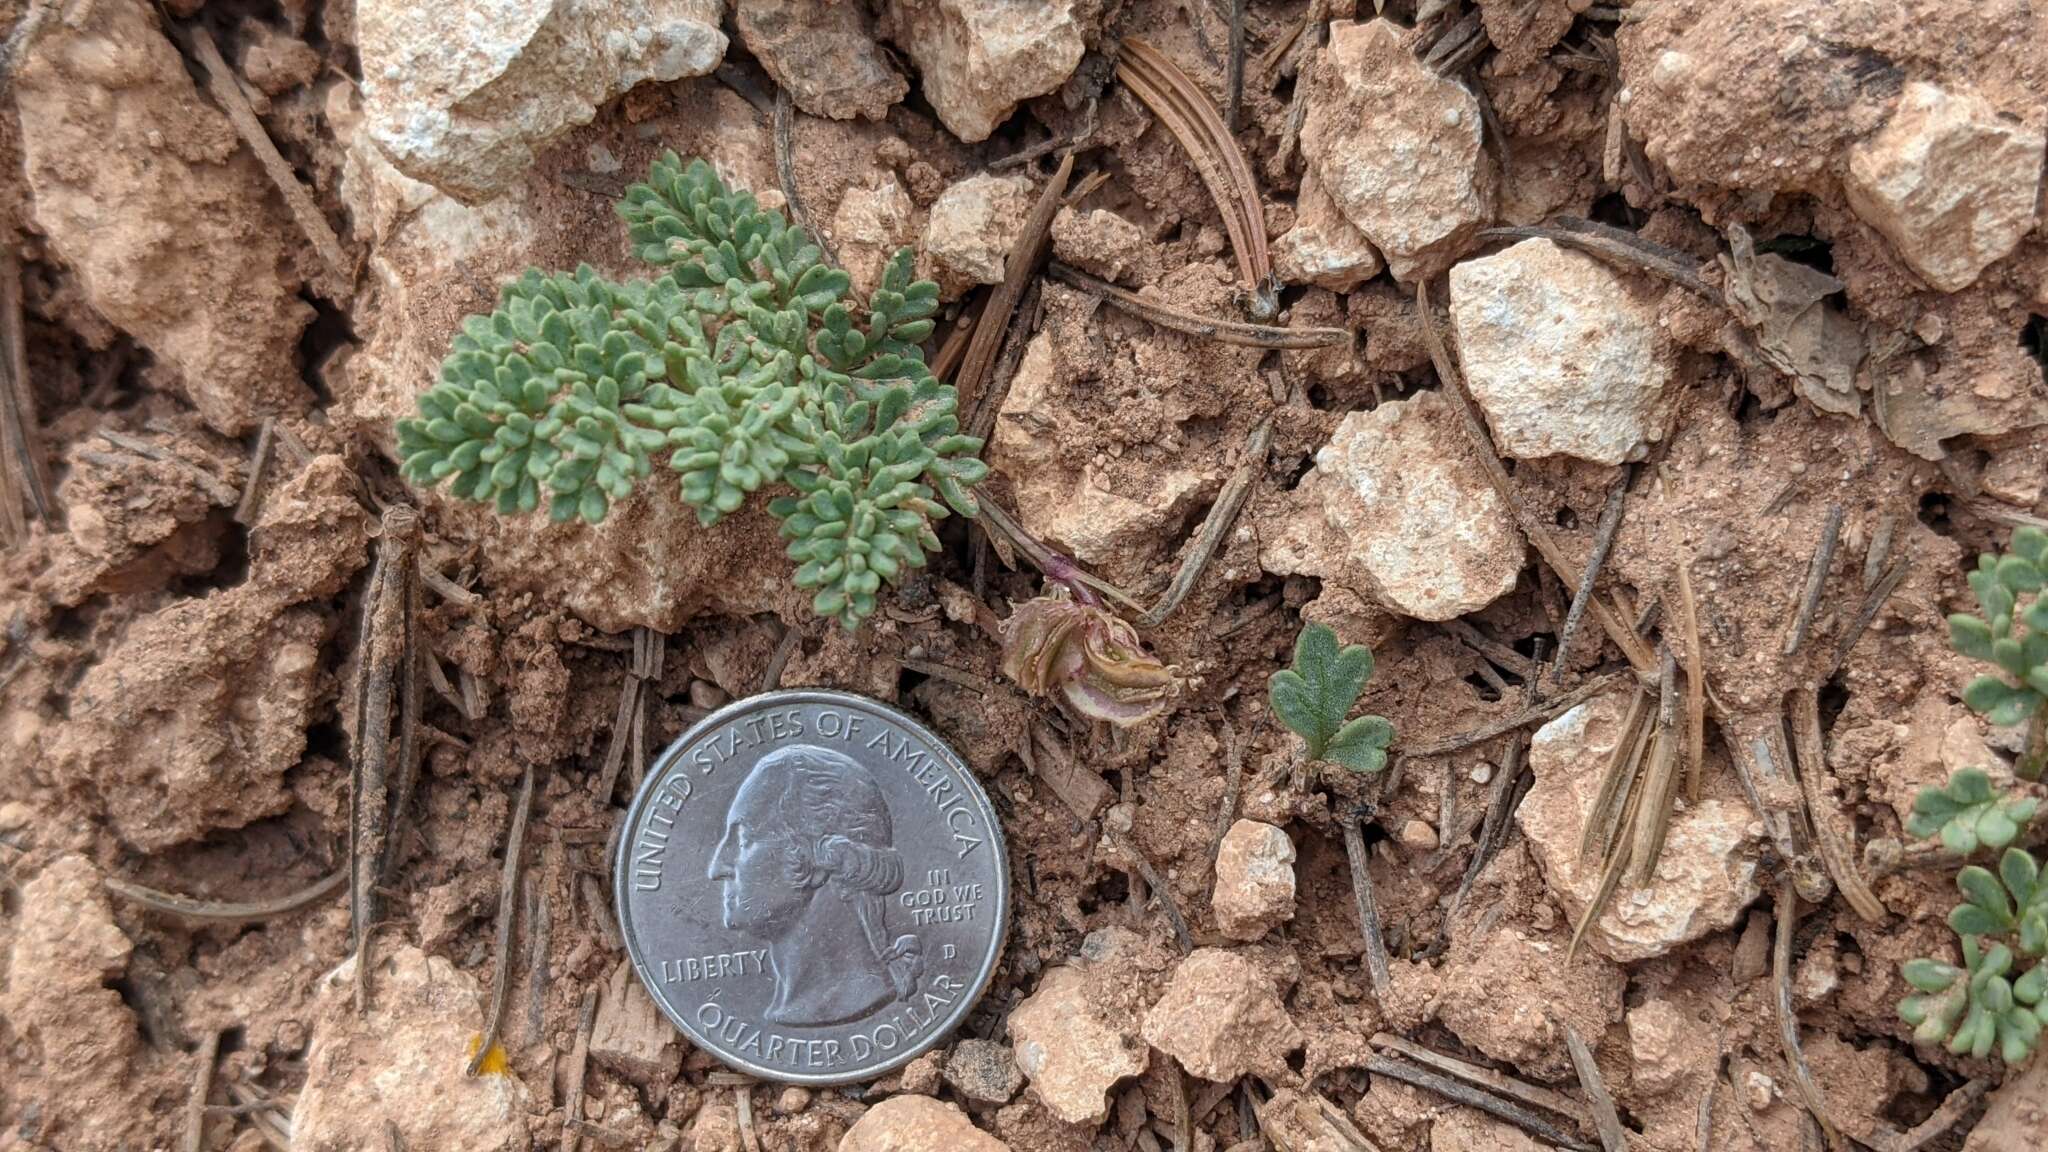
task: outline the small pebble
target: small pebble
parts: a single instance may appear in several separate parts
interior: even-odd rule
[[[1439,845],[1439,837],[1437,831],[1425,821],[1418,819],[1410,819],[1400,829],[1399,840],[1403,847],[1412,851],[1431,851]]]
[[[778,1099],[776,1107],[778,1112],[788,1115],[800,1114],[808,1108],[812,1099],[812,1093],[806,1088],[791,1086],[784,1089]]]
[[[1494,769],[1492,765],[1483,761],[1475,765],[1470,772],[1470,779],[1475,783],[1483,785],[1489,783],[1493,775]]]

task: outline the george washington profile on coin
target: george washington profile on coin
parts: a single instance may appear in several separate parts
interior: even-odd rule
[[[869,771],[845,754],[819,746],[800,744],[779,748],[759,760],[735,796],[707,874],[721,883],[723,924],[766,945],[775,994],[763,1013],[770,1022],[813,1026],[835,1024],[863,1016],[890,1000],[911,1000],[924,966],[916,934],[889,935],[887,898],[903,888],[903,862],[894,847],[890,814],[883,792]]]
[[[852,694],[802,688],[765,694],[729,704],[699,721],[655,760],[633,801],[614,862],[615,905],[632,968],[660,1011],[699,1047],[749,1075],[795,1084],[830,1085],[865,1080],[901,1067],[943,1040],[981,997],[1000,959],[1008,920],[1008,865],[997,815],[971,769],[929,729],[894,709]]]

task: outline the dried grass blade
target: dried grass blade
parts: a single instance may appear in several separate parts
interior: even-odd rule
[[[1143,628],[1156,627],[1172,614],[1185,599],[1235,521],[1265,465],[1273,434],[1270,419],[1263,419],[1254,427],[1248,436],[1241,463],[1210,508],[1194,542],[1160,601],[1136,622]]]
[[[523,864],[526,833],[531,813],[535,772],[529,763],[524,769],[519,796],[511,819],[502,870],[495,940],[495,962],[486,1028],[466,1071],[469,1076],[477,1075],[499,1039],[512,964],[512,940],[521,890],[520,877]]]
[[[1762,715],[1747,715],[1730,718],[1728,733],[1734,767],[1747,799],[1758,814],[1775,849],[1789,870],[1800,876],[1801,894],[1814,904],[1825,898],[1831,885],[1825,871],[1812,858],[1806,842],[1806,829],[1798,811],[1803,802],[1792,771],[1781,711]]]
[[[1625,842],[1632,842],[1633,822],[1625,817],[1633,812],[1640,793],[1636,786],[1642,766],[1653,748],[1657,729],[1645,702],[1645,712],[1639,717],[1627,749],[1626,758],[1619,762],[1618,769],[1611,777],[1604,779],[1602,789],[1588,815],[1588,826],[1583,830],[1580,860],[1597,859],[1604,862],[1616,849],[1617,841],[1626,823],[1632,835]]]
[[[584,1105],[584,1087],[587,1075],[589,1051],[599,999],[599,988],[593,987],[586,991],[581,1003],[577,1032],[569,1059],[565,1096],[566,1116],[561,1146],[562,1152],[577,1152],[581,1142],[581,1122]]]
[[[1374,1055],[1366,1058],[1362,1066],[1371,1074],[1385,1076],[1479,1110],[1519,1127],[1554,1145],[1579,1152],[1585,1152],[1589,1147],[1554,1124],[1508,1100],[1489,1092],[1386,1056]]]
[[[1117,286],[1056,261],[1050,264],[1047,271],[1057,280],[1100,297],[1125,312],[1169,330],[1239,346],[1267,349],[1308,350],[1347,343],[1353,338],[1349,330],[1327,327],[1284,327],[1211,318],[1185,312]]]
[[[1662,670],[1656,733],[1649,760],[1649,770],[1644,779],[1644,802],[1639,810],[1633,855],[1636,884],[1649,884],[1664,845],[1676,796],[1678,746],[1676,672],[1675,660],[1666,645],[1661,648]]]
[[[1865,881],[1857,865],[1852,830],[1846,838],[1840,830],[1845,821],[1832,795],[1824,786],[1825,748],[1819,712],[1818,693],[1803,686],[1792,693],[1790,705],[1793,743],[1800,784],[1814,832],[1814,844],[1824,866],[1855,912],[1871,923],[1882,923],[1889,912]]]
[[[1628,486],[1628,477],[1625,473],[1611,488],[1599,519],[1591,551],[1572,599],[1558,643],[1558,655],[1552,672],[1553,680],[1561,680],[1568,668],[1570,648],[1587,606],[1592,602],[1595,585],[1618,533]]]
[[[1575,926],[1567,951],[1566,964],[1570,965],[1586,935],[1603,913],[1617,888],[1625,865],[1629,858],[1632,847],[1635,808],[1641,801],[1641,790],[1634,790],[1627,805],[1620,815],[1620,841],[1609,847],[1600,882],[1595,894]]]
[[[1407,759],[1441,755],[1462,749],[1528,725],[1548,720],[1613,687],[1628,674],[1616,672],[1592,678],[1567,693],[1526,708],[1500,720],[1492,721],[1470,732],[1424,745],[1401,748],[1401,755]]]
[[[1640,738],[1648,699],[1645,693],[1638,689],[1631,694],[1618,739],[1603,768],[1600,787],[1588,812],[1580,843],[1578,859],[1582,862],[1598,853],[1604,855],[1602,827],[1608,823],[1608,815],[1618,799],[1627,797],[1623,781],[1629,765],[1640,755]]]
[[[1389,1033],[1377,1033],[1368,1041],[1373,1048],[1395,1053],[1419,1064],[1450,1075],[1497,1093],[1569,1118],[1589,1128],[1593,1122],[1592,1113],[1584,1103],[1563,1094],[1445,1054]]]
[[[820,250],[828,263],[836,267],[840,262],[830,241],[816,225],[800,195],[794,161],[794,127],[796,115],[791,96],[785,88],[777,87],[771,112],[773,144],[779,185],[793,221]]]
[[[26,536],[29,520],[48,522],[53,509],[37,434],[37,424],[27,372],[20,263],[11,243],[0,244],[0,530],[5,532],[0,542],[11,543]]]
[[[1622,1125],[1612,1098],[1607,1089],[1592,1052],[1585,1041],[1568,1021],[1558,1018],[1557,1022],[1564,1035],[1570,1059],[1582,1088],[1588,1098],[1592,1115],[1604,1152],[1628,1152],[1628,1132]]]
[[[963,422],[970,436],[982,441],[985,451],[1000,412],[1037,325],[1041,308],[1042,280],[1033,277],[1017,307],[1001,347],[1001,352],[985,388],[975,397],[971,412]]]
[[[1254,315],[1268,319],[1278,314],[1277,289],[1266,241],[1263,206],[1250,169],[1224,121],[1199,87],[1167,57],[1136,37],[1124,38],[1116,74],[1169,129],[1189,155],[1218,208],[1255,303]]]
[[[1824,591],[1826,582],[1839,541],[1845,510],[1841,504],[1834,504],[1830,508],[1810,563],[1803,594],[1790,632],[1785,639],[1781,652],[1786,657],[1794,655],[1805,641]]]
[[[1909,557],[1902,555],[1896,559],[1870,590],[1850,625],[1842,634],[1832,658],[1827,678],[1831,679],[1841,668],[1879,611],[1898,589],[1909,568]]]
[[[1792,999],[1791,947],[1798,914],[1799,897],[1794,879],[1788,871],[1779,888],[1776,911],[1776,929],[1773,953],[1773,977],[1775,1004],[1783,1053],[1808,1111],[1822,1127],[1831,1144],[1839,1139],[1828,1115],[1826,1098],[1813,1076],[1800,1045],[1799,1026]]]
[[[1687,714],[1686,775],[1688,801],[1695,804],[1699,800],[1704,764],[1705,685],[1701,642],[1696,601],[1687,562],[1676,565],[1680,596],[1681,622],[1684,629],[1686,648],[1686,710]]]
[[[1362,832],[1362,816],[1343,820],[1343,837],[1365,949],[1366,967],[1376,1002],[1384,1003],[1391,988],[1391,976],[1372,883],[1369,872],[1367,851]]]
[[[196,921],[225,924],[257,922],[299,911],[327,898],[347,884],[351,874],[344,866],[306,887],[272,899],[241,902],[204,901],[151,888],[113,877],[106,878],[103,883],[109,892],[152,911]]]
[[[1074,166],[1074,155],[1067,153],[1037,199],[1022,231],[1005,258],[1005,277],[990,296],[979,316],[953,380],[962,410],[973,411],[980,402],[984,381],[992,367],[1026,287],[1049,247],[1051,223],[1058,210]]]
[[[204,1152],[205,1140],[206,1101],[211,1089],[214,1067],[217,1060],[221,1034],[218,1029],[210,1029],[206,1032],[197,1056],[197,1070],[192,1091],[187,1101],[185,1130],[182,1145],[183,1152]]]

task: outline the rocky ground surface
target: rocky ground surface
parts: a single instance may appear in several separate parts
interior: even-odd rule
[[[1819,693],[1827,822],[1858,845],[1896,836],[1916,791],[1965,766],[2004,771],[2017,747],[1958,700],[1971,669],[1944,641],[1971,557],[2048,513],[2048,233],[2042,208],[2048,9],[2022,0],[1389,0],[1259,0],[1244,7],[1239,130],[1280,288],[1279,325],[1344,329],[1338,345],[1282,351],[1173,332],[1047,276],[998,375],[990,489],[1039,538],[1150,603],[1239,473],[1250,497],[1177,611],[1143,637],[1182,680],[1163,717],[1111,734],[1015,690],[984,627],[1041,586],[954,522],[943,555],[853,635],[812,618],[760,511],[701,530],[668,485],[649,485],[595,528],[499,518],[397,481],[392,423],[432,379],[456,324],[526,266],[626,268],[612,200],[663,148],[701,156],[769,204],[799,204],[860,286],[907,244],[950,302],[935,347],[983,307],[1059,158],[1077,144],[1051,257],[1177,311],[1259,320],[1227,222],[1186,149],[1116,75],[1120,42],[1141,36],[1222,107],[1231,88],[1230,4],[1191,0],[605,0],[543,5],[492,0],[0,0],[0,384],[9,385],[8,517],[31,510],[0,560],[0,1147],[71,1150],[658,1148],[684,1152],[1513,1151],[1554,1142],[1384,1070],[1414,1044],[1538,1085],[1562,1138],[1598,1144],[1564,1037],[1583,1037],[1635,1150],[1747,1152],[1858,1145],[2000,1152],[2042,1148],[2048,1076],[1916,1047],[1895,1015],[1903,959],[1949,949],[1947,875],[1908,868],[1875,879],[1879,920],[1834,896],[1798,916],[1785,981],[1829,1136],[1786,1061],[1771,956],[1787,865],[1731,758],[1800,689]],[[948,1044],[876,1084],[825,1091],[735,1083],[663,1023],[624,965],[606,894],[606,850],[640,759],[708,709],[762,687],[846,687],[926,716],[969,759],[1004,815],[1017,898],[1005,962],[983,1004]],[[1590,618],[1550,676],[1573,589],[1528,546],[1533,527],[1577,570],[1616,488],[1626,491],[1597,603],[1654,674],[1658,645],[1705,674],[1709,720],[1699,789],[1681,798],[1653,874],[1627,877],[1574,954],[1570,936],[1602,882],[1581,851],[1602,768],[1624,736],[1629,655]],[[277,908],[346,860],[369,595],[401,536],[420,545],[421,771],[387,870],[359,1009],[348,908],[334,885]],[[1295,740],[1265,713],[1265,683],[1307,619],[1378,652],[1364,706],[1395,723],[1395,774],[1381,784],[1293,773]],[[1360,814],[1390,969],[1374,993],[1342,827]],[[1635,263],[1513,229],[1563,216],[1622,229]],[[1508,476],[1504,497],[1429,344],[1446,339]],[[1789,644],[1816,542],[1838,510],[1839,540],[1802,642]],[[128,884],[253,907],[212,921],[131,899]],[[1468,885],[1490,797],[1528,791]],[[1499,723],[1607,675],[1609,687],[1540,724]],[[512,889],[504,860],[526,771],[536,780]],[[776,93],[789,94],[789,172],[777,165]],[[502,1043],[468,1073],[495,1000]],[[1860,635],[1858,607],[1899,579]]]

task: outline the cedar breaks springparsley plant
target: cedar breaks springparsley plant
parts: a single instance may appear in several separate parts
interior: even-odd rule
[[[987,474],[978,439],[960,433],[955,390],[932,376],[919,346],[933,331],[937,285],[912,279],[912,252],[899,251],[868,300],[864,325],[847,304],[850,282],[799,229],[743,191],[729,191],[708,164],[668,153],[653,165],[648,181],[628,189],[619,207],[638,258],[660,271],[653,279],[612,282],[586,266],[571,274],[530,271],[504,287],[494,312],[468,318],[442,366],[439,382],[418,398],[419,415],[396,425],[403,475],[417,485],[448,483],[456,497],[494,503],[499,514],[531,513],[545,503],[553,519],[598,522],[663,458],[702,524],[712,525],[762,487],[779,483],[794,491],[770,500],[801,588],[814,589],[813,609],[852,630],[874,609],[881,584],[896,582],[940,547],[933,525],[951,510],[972,518],[979,510],[971,489]]]

